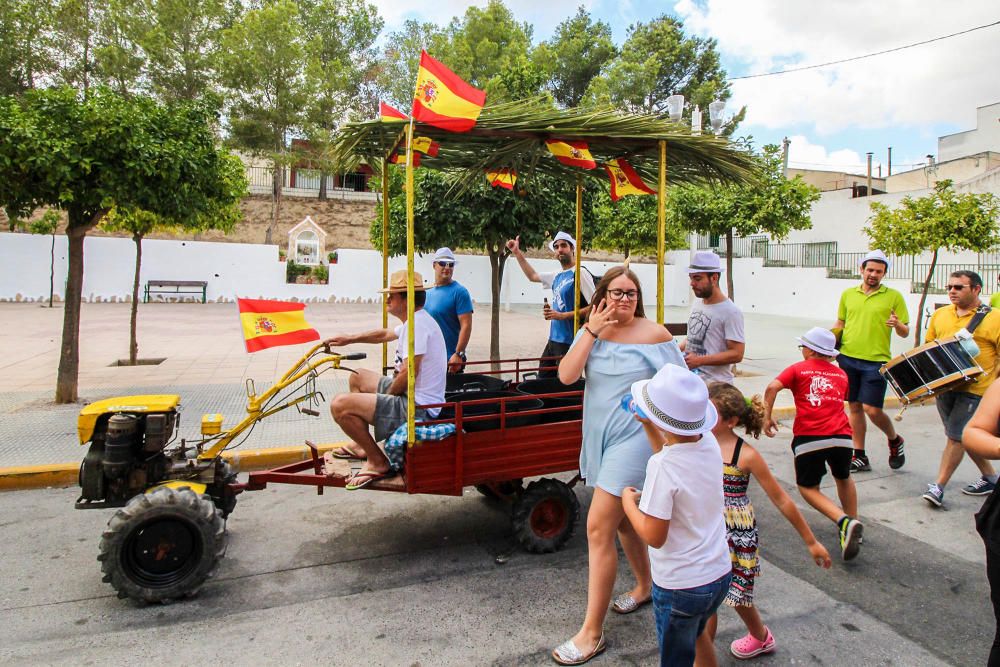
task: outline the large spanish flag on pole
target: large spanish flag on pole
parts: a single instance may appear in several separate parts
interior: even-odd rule
[[[486,94],[465,82],[444,65],[430,56],[426,51],[422,51],[418,72],[415,94],[412,109],[412,119],[452,132],[466,132],[474,127],[485,103]]]
[[[647,186],[632,166],[623,159],[619,158],[609,162],[604,166],[610,176],[611,186],[611,197],[614,202],[626,195],[650,195],[657,194],[656,190]]]
[[[592,169],[596,168],[597,164],[590,152],[587,142],[576,141],[546,140],[546,145],[550,152],[562,163],[568,166],[574,166],[586,169]]]
[[[320,339],[319,333],[308,324],[304,317],[305,304],[284,301],[246,299],[238,298],[238,303],[241,323],[247,351],[250,353],[273,347],[298,344]]]

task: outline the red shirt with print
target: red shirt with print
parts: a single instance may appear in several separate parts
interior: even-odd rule
[[[796,415],[793,426],[793,434],[797,436],[832,435],[851,435],[852,431],[845,410],[844,402],[848,391],[848,380],[845,372],[829,361],[813,358],[792,365],[780,373],[777,379],[785,387],[792,391],[796,409]]]

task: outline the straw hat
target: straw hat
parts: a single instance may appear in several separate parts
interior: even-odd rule
[[[391,274],[390,278],[389,287],[378,291],[382,293],[399,292],[407,292],[407,270],[400,270]],[[413,272],[414,288],[415,291],[425,291],[422,275],[418,272]]]
[[[632,384],[631,393],[636,404],[649,418],[659,428],[678,435],[698,435],[711,430],[718,421],[718,413],[709,398],[706,384],[696,375],[687,369],[671,364],[667,364],[657,372],[652,379],[639,381]]]

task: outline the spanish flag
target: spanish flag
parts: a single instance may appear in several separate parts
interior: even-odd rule
[[[406,156],[405,152],[401,153],[397,151],[391,154],[389,158],[390,163],[406,167]],[[419,167],[420,165],[420,154],[416,152],[412,152],[412,163],[414,168]]]
[[[517,172],[508,168],[504,168],[499,170],[486,172],[486,177],[491,186],[505,188],[503,189],[513,190],[517,177]]]
[[[610,176],[611,186],[611,197],[614,202],[626,195],[648,195],[657,194],[657,191],[646,185],[636,171],[623,159],[619,158],[609,162],[604,166]]]
[[[582,141],[568,142],[557,140],[547,140],[546,144],[550,152],[562,163],[566,165],[590,169],[596,168],[597,165],[589,150],[587,143]]]
[[[415,94],[411,113],[415,120],[452,132],[466,132],[474,127],[485,103],[486,93],[468,84],[441,63],[422,51],[418,72]]]
[[[380,101],[380,120],[383,122],[404,122],[409,120],[409,117],[400,111],[384,102]]]
[[[304,317],[305,304],[284,301],[247,299],[237,299],[241,323],[247,351],[250,353],[273,347],[298,344],[320,339],[319,333],[308,324]]]
[[[418,151],[427,155],[430,157],[437,157],[441,145],[428,137],[414,137],[412,146],[413,150]]]

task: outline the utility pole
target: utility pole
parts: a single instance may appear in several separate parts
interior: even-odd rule
[[[786,179],[788,176],[788,169],[789,149],[790,141],[787,136],[784,137],[782,142],[783,154],[783,174]]]
[[[890,145],[888,148],[888,172],[887,176],[892,176],[892,148]]]
[[[872,193],[872,162],[873,152],[867,152],[867,196],[871,197]]]

